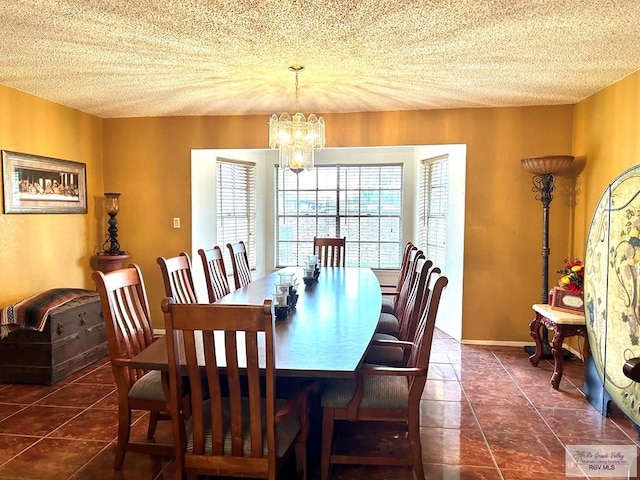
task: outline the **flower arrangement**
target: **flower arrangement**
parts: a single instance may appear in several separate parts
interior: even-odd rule
[[[558,274],[562,275],[557,284],[570,292],[577,295],[583,295],[584,271],[584,263],[578,259],[568,260],[570,259],[565,259],[565,265],[563,269],[557,271]]]

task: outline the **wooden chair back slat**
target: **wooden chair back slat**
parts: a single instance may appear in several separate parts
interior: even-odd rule
[[[430,273],[426,291],[427,299],[420,319],[416,329],[413,342],[414,346],[411,350],[407,363],[408,367],[414,367],[427,369],[429,364],[433,335],[438,311],[442,293],[448,283],[448,279],[438,271],[434,271]],[[422,392],[426,383],[426,374],[425,376],[409,377],[410,397],[410,402],[415,401],[419,402]]]
[[[263,305],[177,304],[170,297],[162,302],[166,328],[171,398],[175,397],[183,381],[188,382],[192,397],[193,452],[184,451],[185,442],[180,442],[182,450],[177,453],[176,468],[184,467],[180,457],[187,456],[189,465],[233,465],[243,472],[242,461],[250,476],[267,469],[268,462],[276,461],[275,420],[275,379],[274,322],[271,312],[271,300],[266,300]],[[225,438],[223,414],[226,410],[232,451],[224,451]],[[263,453],[263,427],[267,423],[267,457]],[[180,363],[181,351],[187,366],[187,376],[183,378]],[[208,413],[211,422],[205,425],[206,418],[203,405],[210,404]],[[196,355],[198,342],[202,342],[200,366]],[[211,432],[210,452],[207,452],[206,430]],[[247,431],[250,435],[249,448],[244,444]],[[174,428],[181,429],[177,423]]]
[[[129,397],[129,392],[136,382],[149,372],[138,369],[129,369],[127,361],[149,346],[154,340],[149,307],[144,283],[140,269],[135,265],[105,273],[97,271],[92,274],[101,302],[111,365],[117,388],[118,404],[118,434],[115,452],[114,469],[121,470],[126,452],[132,450],[148,453],[150,443],[130,441],[132,410],[150,411],[147,438],[153,438],[158,420],[168,418],[168,408],[164,389],[159,378],[151,375],[139,395]],[[170,452],[172,447],[158,445],[158,451]],[[182,403],[184,396],[180,395],[176,401]],[[188,395],[184,398],[184,403],[188,405]]]
[[[238,289],[249,284],[252,280],[246,245],[243,241],[240,241],[234,244],[228,243],[227,246],[231,259],[235,288]]]
[[[157,259],[162,275],[166,295],[175,299],[176,303],[197,303],[197,298],[194,285],[190,258],[186,252],[181,252],[178,256],[169,258],[159,257]]]
[[[223,257],[222,252],[219,246],[215,246],[211,249],[199,249],[198,253],[201,259],[207,287],[209,303],[213,303],[224,296],[230,293],[230,289]]]
[[[217,352],[217,348],[214,339],[214,335],[212,331],[203,331],[204,356],[205,362],[209,367],[205,371],[206,383],[209,392],[210,408],[210,418],[220,418],[222,414],[222,393],[220,379],[220,374],[216,360]],[[223,449],[224,435],[223,425],[220,421],[212,425],[212,454],[222,456],[224,451]],[[203,454],[203,451],[193,452]],[[201,385],[203,382],[196,382]],[[193,381],[196,381],[195,376]]]
[[[424,258],[420,258],[415,263],[415,268],[408,296],[401,317],[398,318],[399,322],[399,340],[412,340],[416,327],[421,314],[421,308],[425,302],[423,300],[426,288],[426,284],[432,262]]]
[[[394,305],[394,316],[399,319],[402,317],[416,274],[415,266],[418,260],[426,258],[421,250],[411,250],[407,274],[400,288],[398,296]]]
[[[314,237],[314,254],[317,255],[322,266],[329,267],[334,267],[345,266],[346,258],[345,252],[346,246],[346,237],[340,238],[328,238]]]
[[[400,271],[398,275],[397,286],[402,285],[408,273],[410,264],[411,254],[412,251],[417,250],[417,247],[411,242],[407,242],[404,249],[403,254],[401,261],[401,267]]]
[[[133,265],[128,268],[105,273],[97,271],[92,274],[101,299],[110,358],[130,359],[149,345],[153,340],[153,332],[149,312],[148,301],[141,272],[137,265]],[[128,389],[146,372],[139,370],[132,370],[114,365],[114,375],[116,382],[120,382]]]

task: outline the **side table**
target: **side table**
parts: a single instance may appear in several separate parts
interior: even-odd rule
[[[577,336],[581,336],[585,338],[585,344],[582,352],[585,360],[588,353],[588,343],[585,319],[584,315],[574,314],[552,309],[548,304],[534,304],[532,307],[536,314],[530,325],[530,334],[536,342],[536,352],[528,358],[533,366],[537,366],[542,356],[542,343],[540,333],[540,327],[544,326],[550,331],[554,331],[555,333],[551,342],[551,347],[555,362],[555,367],[550,381],[553,388],[558,390],[563,371],[564,362],[563,347],[563,342],[566,337]]]

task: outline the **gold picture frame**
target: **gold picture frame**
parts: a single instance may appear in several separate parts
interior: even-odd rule
[[[578,315],[584,315],[584,300],[582,295],[575,294],[569,291],[559,287],[554,287],[551,308],[557,310]]]
[[[38,214],[55,213],[87,213],[86,167],[84,163],[70,161],[10,151],[2,150],[3,185],[4,197],[4,214],[17,214],[34,213]]]

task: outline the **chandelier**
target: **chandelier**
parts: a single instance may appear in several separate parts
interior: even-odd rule
[[[297,174],[304,170],[312,170],[314,165],[314,151],[325,147],[325,124],[324,119],[313,114],[309,114],[307,118],[299,112],[298,95],[298,73],[304,70],[304,66],[292,66],[288,69],[295,73],[295,103],[296,113],[292,116],[287,113],[283,113],[279,116],[274,113],[271,117],[269,123],[269,144],[272,149],[279,148],[279,166],[285,170],[291,170]]]

